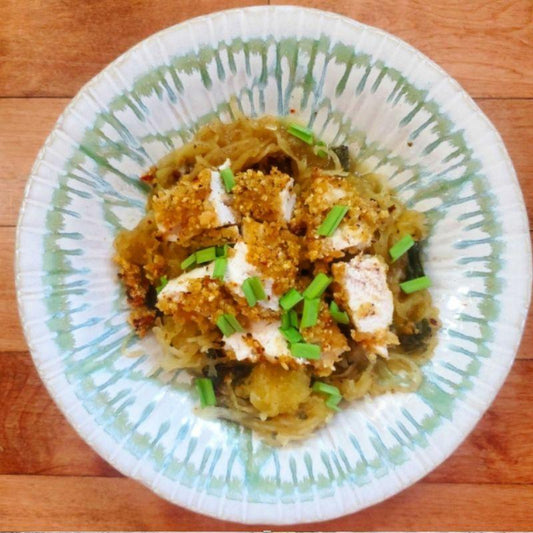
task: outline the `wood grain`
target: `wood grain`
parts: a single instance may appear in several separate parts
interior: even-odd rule
[[[46,4],[39,0],[2,0],[0,27],[0,96],[73,96],[80,87],[118,56],[143,39],[158,31],[188,19],[218,10],[257,4],[268,3],[260,0],[197,0],[192,2],[159,0],[116,0],[112,2],[65,0],[47,0]]]
[[[297,524],[281,528],[268,525],[247,526],[215,520],[169,504],[138,483],[125,478],[93,478],[30,476],[0,476],[0,528],[32,530],[44,529],[95,530],[180,530],[209,531],[272,530],[276,531],[345,530],[390,531],[434,530],[437,526],[445,530],[527,530],[532,524],[533,487],[528,485],[429,484],[421,482],[383,503],[333,521],[311,524]]]
[[[292,0],[292,4],[333,11],[367,24],[381,28],[403,39],[427,55],[461,83],[473,97],[533,97],[533,69],[531,69],[533,36],[533,3],[529,0],[493,0],[489,2],[482,0],[448,0],[444,2],[421,0],[381,0],[377,5],[374,1],[332,0]],[[285,0],[272,0],[271,4],[286,4]]]
[[[69,476],[104,476],[111,477],[120,475],[79,438],[60,413],[47,393],[34,368],[28,353],[18,352],[0,352],[0,405],[10,405],[9,410],[0,414],[0,444],[2,451],[0,474],[23,474]],[[450,483],[498,483],[502,484],[533,483],[533,454],[529,453],[533,439],[533,425],[525,413],[533,412],[533,361],[517,361],[493,405],[485,415],[480,423],[457,451],[444,463],[426,478],[427,482]]]

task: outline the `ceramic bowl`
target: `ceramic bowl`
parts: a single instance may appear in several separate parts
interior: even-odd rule
[[[185,22],[150,37],[124,54],[87,84],[63,113],[36,160],[28,184],[18,226],[16,272],[21,319],[37,370],[65,416],[84,439],[109,463],[170,501],[214,517],[248,523],[288,524],[324,520],[353,512],[387,498],[420,479],[450,455],[482,416],[506,377],[518,347],[530,297],[531,263],[528,224],[521,192],[508,154],[494,127],[460,86],[426,57],[402,41],[382,31],[330,13],[302,8],[265,6],[221,12]],[[297,117],[327,142],[348,144],[366,170],[382,174],[408,206],[425,212],[430,227],[425,263],[433,284],[431,291],[442,320],[435,357],[423,367],[424,381],[418,393],[386,395],[353,403],[307,441],[281,448],[270,448],[249,432],[229,422],[203,420],[192,413],[197,400],[186,372],[167,372],[157,367],[157,346],[152,340],[136,341],[127,322],[128,306],[112,263],[113,239],[122,227],[132,228],[143,215],[146,192],[138,178],[151,165],[190,138],[199,127],[216,117],[231,120],[230,99],[235,97],[245,115],[287,115],[293,108]],[[140,358],[125,357],[125,346],[143,353]]]

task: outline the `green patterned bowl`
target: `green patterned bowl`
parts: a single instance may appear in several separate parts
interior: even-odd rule
[[[268,6],[220,12],[169,28],[134,47],[88,83],[67,107],[41,151],[31,173],[18,225],[16,274],[21,319],[36,366],[51,395],[79,434],[109,463],[174,503],[220,518],[249,523],[283,524],[328,519],[358,510],[389,497],[421,478],[453,452],[486,410],[507,375],[518,346],[530,297],[531,265],[528,225],[523,200],[512,165],[498,133],[467,94],[435,64],[396,37],[339,16],[310,9]],[[425,212],[431,225],[426,262],[433,283],[432,294],[443,322],[434,359],[424,367],[424,383],[417,393],[387,395],[354,403],[308,441],[280,449],[269,448],[248,431],[227,422],[201,420],[191,412],[196,401],[186,372],[164,372],[156,363],[157,346],[149,339],[133,343],[145,355],[131,359],[120,353],[131,332],[126,320],[128,309],[111,260],[113,238],[122,227],[132,227],[143,214],[145,191],[137,177],[166,153],[186,141],[201,126],[215,117],[232,118],[228,103],[236,95],[244,113],[287,115],[293,107],[301,120],[328,142],[349,144],[369,170],[385,175],[407,205]]]

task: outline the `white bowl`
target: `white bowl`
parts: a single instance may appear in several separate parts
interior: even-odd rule
[[[248,523],[284,524],[328,519],[358,510],[389,497],[424,476],[451,454],[486,410],[507,375],[518,346],[530,298],[531,258],[527,217],[515,173],[499,134],[459,85],[422,54],[391,35],[337,15],[309,9],[267,6],[221,12],[195,19],[160,32],[131,49],[89,82],[67,107],[41,151],[31,173],[19,221],[17,241],[17,289],[22,322],[35,364],[51,395],[79,434],[109,463],[172,502],[215,517]],[[325,140],[350,144],[366,167],[386,176],[406,204],[426,212],[430,225],[426,264],[443,324],[434,358],[424,368],[424,383],[417,393],[387,395],[355,402],[309,440],[281,449],[270,448],[244,429],[223,421],[206,422],[191,413],[196,401],[186,372],[167,373],[153,368],[158,346],[149,340],[128,343],[146,353],[139,359],[127,358],[120,352],[131,332],[126,320],[128,309],[111,260],[113,239],[121,227],[133,227],[144,212],[144,192],[137,177],[215,116],[230,120],[228,101],[236,95],[245,113],[286,115],[291,108]]]

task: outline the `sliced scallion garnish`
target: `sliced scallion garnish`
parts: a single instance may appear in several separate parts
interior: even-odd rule
[[[300,329],[301,329],[313,326],[317,323],[318,319],[319,311],[320,301],[317,297],[317,299],[305,299],[304,302],[303,311],[300,325]]]
[[[234,315],[230,314],[224,314],[226,315],[222,315],[226,318],[227,321],[234,330],[236,332],[243,332],[244,330],[243,328]]]
[[[292,325],[290,319],[290,312],[283,312],[281,315],[281,328],[284,329],[290,328]]]
[[[303,340],[302,336],[298,330],[292,327],[285,328],[281,327],[279,330],[288,342],[292,344],[297,343]]]
[[[314,344],[304,343],[295,343],[290,345],[291,354],[295,357],[316,360],[320,359],[321,349],[320,351],[320,346]]]
[[[208,378],[197,378],[195,381],[195,385],[199,395],[200,399],[201,407],[203,408],[216,405],[216,398],[212,381]]]
[[[196,263],[199,264],[206,263],[215,260],[217,256],[216,251],[216,247],[212,246],[204,249],[198,250],[195,255],[196,255]]]
[[[279,301],[281,307],[285,310],[289,310],[302,300],[303,300],[302,294],[295,289],[293,287],[282,296]]]
[[[341,311],[335,301],[331,301],[329,309],[330,310],[330,314],[334,320],[338,323],[345,324],[349,324],[349,317],[346,311]]]
[[[323,393],[328,395],[341,396],[341,394],[339,390],[336,386],[330,385],[326,383],[319,381],[317,381],[313,384],[312,389],[313,391]]]
[[[290,322],[290,326],[291,326],[298,329],[299,328],[299,324],[298,313],[293,309],[288,312],[288,314]]]
[[[409,294],[421,290],[429,288],[432,285],[430,280],[427,276],[423,276],[400,283],[400,287],[404,293]]]
[[[324,273],[319,273],[308,286],[303,293],[304,298],[311,299],[319,298],[333,280]]]
[[[257,300],[252,287],[250,283],[251,278],[247,278],[242,284],[241,287],[244,294],[247,302],[250,307],[256,306]]]
[[[400,258],[403,255],[416,243],[410,235],[406,235],[398,241],[389,249],[389,253],[391,257],[393,262]]]
[[[227,268],[228,261],[227,257],[221,256],[215,259],[213,272],[212,276],[213,278],[222,280],[224,278]]]
[[[235,177],[233,172],[231,168],[227,168],[220,171],[220,175],[222,180],[223,181],[226,192],[231,192],[231,191],[235,185]]]
[[[230,314],[222,314],[218,319],[216,323],[217,326],[223,334],[224,336],[228,337],[236,332],[240,332],[244,331],[242,327],[234,315]]]
[[[255,276],[248,278],[250,283],[251,288],[252,288],[256,298],[258,301],[265,300],[267,297],[260,279],[256,276]]]
[[[156,291],[158,295],[164,288],[168,283],[168,279],[166,275],[164,275],[160,278],[159,283],[160,284],[156,287]]]
[[[182,261],[181,265],[180,265],[182,270],[185,270],[195,265],[196,263],[196,254],[194,253],[190,255],[187,258]]]
[[[294,123],[289,125],[287,131],[293,136],[299,139],[307,144],[312,145],[314,142],[314,137],[313,132],[308,128]]]
[[[324,220],[317,229],[317,233],[322,236],[329,236],[333,235],[333,234],[348,211],[350,209],[346,206],[339,205],[332,207]]]
[[[220,246],[216,246],[216,253],[217,257],[227,257],[229,248],[229,246],[226,242],[226,244]]]
[[[338,405],[342,399],[342,396],[332,395],[325,401],[325,405],[330,409],[334,410],[338,412],[341,410],[338,406]]]

